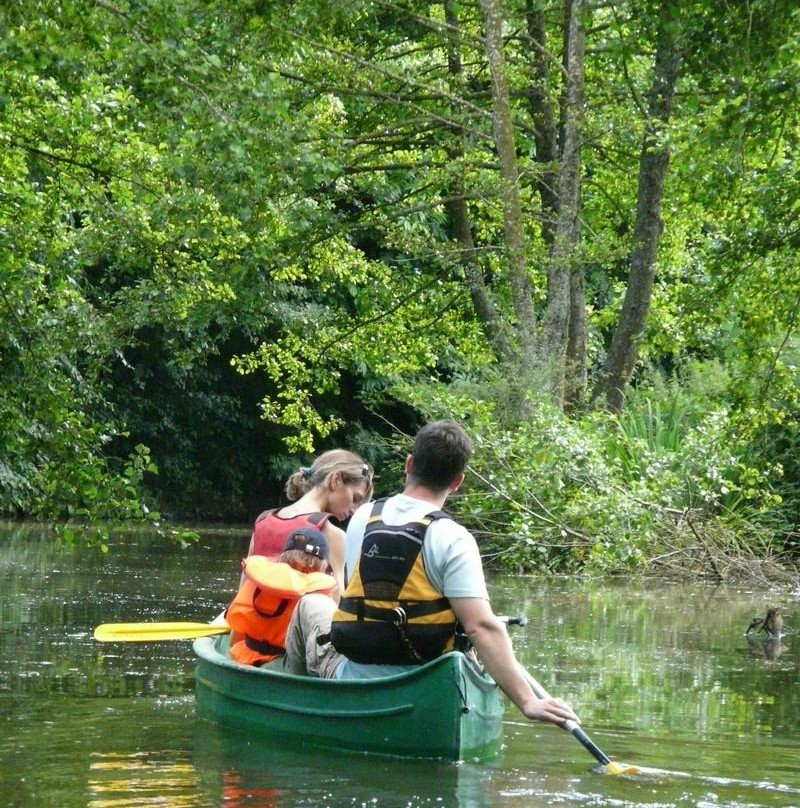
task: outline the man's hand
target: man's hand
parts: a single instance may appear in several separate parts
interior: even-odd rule
[[[568,720],[580,725],[580,720],[569,705],[561,699],[553,698],[539,699],[534,696],[522,709],[523,714],[529,719],[552,723],[562,726]]]

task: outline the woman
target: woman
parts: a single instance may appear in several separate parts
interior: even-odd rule
[[[359,455],[344,449],[335,449],[322,453],[310,467],[302,467],[288,478],[285,491],[292,504],[282,508],[265,511],[256,520],[248,553],[275,558],[281,553],[289,537],[298,530],[304,528],[315,528],[323,533],[328,543],[328,559],[340,593],[344,588],[344,531],[329,522],[330,515],[341,521],[347,520],[359,506],[371,498],[373,470]]]

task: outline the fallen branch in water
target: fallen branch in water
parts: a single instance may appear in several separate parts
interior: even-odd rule
[[[743,522],[729,529],[722,527],[718,521],[704,523],[684,513],[676,520],[673,512],[661,522],[663,552],[649,558],[647,562],[651,572],[660,576],[674,576],[684,579],[689,576],[706,577],[710,574],[717,583],[737,582],[767,588],[800,585],[800,571],[795,560],[788,552],[774,550],[772,538],[763,533],[754,545],[760,548],[760,555],[740,538],[748,529],[752,537],[754,529]]]

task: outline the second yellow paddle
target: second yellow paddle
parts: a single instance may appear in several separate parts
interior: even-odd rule
[[[230,627],[224,623],[215,624],[195,622],[141,622],[139,623],[111,623],[98,625],[94,632],[94,639],[103,642],[140,642],[170,640],[184,640],[226,633],[230,632]]]

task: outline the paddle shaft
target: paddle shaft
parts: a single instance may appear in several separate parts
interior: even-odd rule
[[[568,720],[562,726],[575,737],[600,764],[607,765],[611,763],[611,760],[574,721]],[[520,666],[520,669],[532,690],[537,697],[541,699],[550,698],[549,694],[536,680],[533,676]]]

